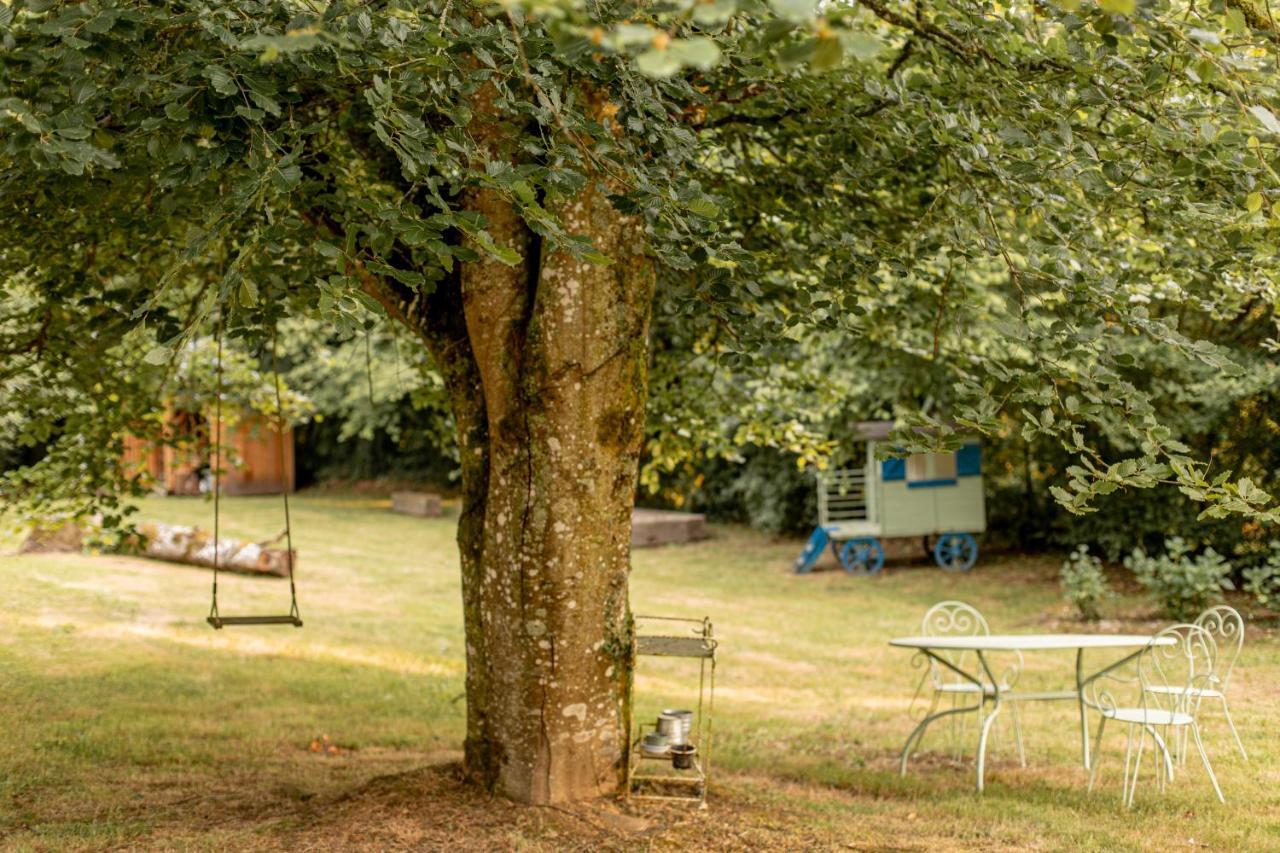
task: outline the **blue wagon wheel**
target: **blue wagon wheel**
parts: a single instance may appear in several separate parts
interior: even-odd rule
[[[884,549],[878,539],[867,537],[861,537],[849,540],[844,545],[839,555],[841,564],[847,572],[855,574],[875,574],[881,570],[885,561]]]
[[[939,567],[947,571],[968,571],[976,561],[978,553],[978,546],[974,537],[968,533],[946,533],[939,536],[933,550],[934,560]]]
[[[824,527],[818,526],[812,533],[803,550],[794,563],[794,571],[801,574],[810,572],[830,539],[828,531]]]

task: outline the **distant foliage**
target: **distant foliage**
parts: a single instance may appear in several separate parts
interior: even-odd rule
[[[1101,560],[1096,556],[1089,553],[1088,545],[1077,546],[1061,567],[1061,581],[1066,596],[1076,608],[1081,618],[1088,621],[1095,621],[1101,618],[1101,605],[1114,595],[1108,587]]]
[[[295,318],[282,326],[283,359],[289,384],[308,395],[315,415],[297,430],[298,477],[303,486],[327,480],[345,481],[384,478],[418,481],[445,488],[457,478],[457,448],[442,379],[422,350],[398,326],[369,318],[363,331],[346,335],[308,318]]]
[[[1167,541],[1165,555],[1151,556],[1141,549],[1137,549],[1124,561],[1126,566],[1133,571],[1138,580],[1159,602],[1166,616],[1174,619],[1190,621],[1205,609],[1223,601],[1223,591],[1235,588],[1230,578],[1232,568],[1227,559],[1209,547],[1194,557],[1186,541],[1179,537],[1172,537]]]
[[[705,512],[717,520],[744,524],[769,533],[808,533],[817,522],[816,493],[811,471],[801,471],[789,455],[767,448],[755,448],[743,454],[742,461],[709,460],[704,467],[706,475],[683,503],[683,508]]]
[[[1270,554],[1266,562],[1258,566],[1244,570],[1244,589],[1253,596],[1260,605],[1268,606],[1280,600],[1280,539],[1270,543]]]

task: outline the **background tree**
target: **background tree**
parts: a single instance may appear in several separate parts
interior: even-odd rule
[[[782,367],[811,335],[908,371],[933,402],[898,443],[954,445],[950,423],[990,431],[1006,414],[1063,443],[1079,458],[1058,498],[1077,511],[1120,486],[1179,482],[1215,511],[1265,515],[1269,497],[1249,480],[1214,479],[1160,423],[1135,380],[1128,343],[1140,337],[1176,356],[1237,373],[1221,350],[1146,308],[1151,300],[1194,304],[1230,317],[1274,303],[1274,36],[1269,19],[1241,0],[1226,8],[1173,2],[1036,5],[830,3],[736,0],[654,6],[614,3],[335,2],[323,7],[270,0],[152,4],[128,0],[92,0],[74,5],[18,0],[0,8],[0,188],[3,376],[78,389],[98,414],[58,426],[71,442],[101,447],[73,487],[81,503],[110,500],[111,452],[123,421],[102,397],[146,341],[146,362],[163,369],[193,336],[217,327],[245,347],[258,346],[285,318],[301,314],[352,332],[369,309],[400,322],[433,357],[450,401],[459,447],[463,508],[459,529],[467,642],[468,770],[512,798],[545,803],[614,789],[626,743],[628,526],[643,432],[654,306],[667,341],[760,388],[815,379]],[[1089,440],[1086,426],[1114,420],[1133,438],[1134,454],[1110,463]],[[39,501],[65,492],[51,476],[11,496]],[[768,403],[753,414],[750,429],[786,431]],[[978,319],[999,334],[969,336]]]

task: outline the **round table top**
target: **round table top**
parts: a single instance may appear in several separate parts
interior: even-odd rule
[[[980,651],[1023,651],[1068,649],[1141,647],[1150,644],[1154,639],[1152,635],[1121,634],[1062,634],[1001,634],[969,636],[919,636],[895,638],[889,641],[891,646],[911,648]],[[1158,645],[1172,645],[1177,641],[1172,637],[1162,637]]]

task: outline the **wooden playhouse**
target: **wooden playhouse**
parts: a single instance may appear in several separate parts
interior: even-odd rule
[[[155,442],[129,435],[124,438],[124,464],[144,474],[158,491],[171,495],[199,495],[212,489],[213,418],[198,412],[171,410],[166,417],[166,427],[171,440]],[[244,412],[235,419],[224,418],[222,430],[222,494],[227,495],[254,495],[293,492],[296,487],[294,434],[291,427],[279,434],[272,423],[258,413]]]
[[[858,432],[866,444],[865,463],[860,467],[819,473],[817,488],[819,522],[794,567],[799,574],[810,571],[828,544],[847,572],[876,573],[884,564],[883,538],[921,537],[936,563],[945,570],[969,570],[977,559],[978,545],[975,536],[986,530],[981,447],[977,439],[967,440],[955,453],[921,453],[902,458],[876,459],[877,448],[887,440],[894,423],[888,420],[858,423]]]

